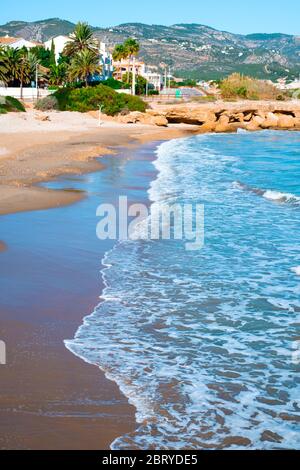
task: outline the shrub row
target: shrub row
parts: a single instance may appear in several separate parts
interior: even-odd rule
[[[102,107],[102,112],[112,116],[120,113],[124,113],[132,111],[139,111],[144,112],[147,104],[138,97],[116,92],[111,88],[101,84],[93,87],[81,88],[70,88],[68,87],[59,89],[52,95],[42,99],[36,103],[36,108],[40,110],[46,111],[51,109],[65,111],[70,111],[85,112],[98,109],[100,104]]]

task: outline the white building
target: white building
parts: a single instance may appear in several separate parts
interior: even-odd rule
[[[25,47],[28,49],[30,49],[37,46],[42,46],[43,44],[37,42],[31,41],[29,41],[23,38],[19,37],[18,38],[14,37],[10,37],[7,35],[4,37],[0,37],[0,46],[6,47],[10,47],[15,49]]]
[[[57,63],[60,55],[63,51],[67,42],[71,40],[70,39],[68,36],[59,35],[59,36],[54,37],[45,42],[44,45],[45,49],[50,50],[51,50],[52,45],[52,41],[53,41],[55,49],[55,58]]]
[[[163,76],[157,71],[157,67],[145,66],[144,69],[141,74],[148,82],[149,84],[153,85],[154,89],[158,91],[160,91],[163,85]]]
[[[100,42],[100,57],[102,68],[102,76],[104,80],[111,77],[112,76],[113,68],[113,64],[112,55],[106,48],[106,44],[102,42]]]

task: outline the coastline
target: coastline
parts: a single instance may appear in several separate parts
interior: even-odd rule
[[[98,157],[115,153],[121,146],[134,146],[156,140],[167,140],[198,131],[198,127],[184,124],[161,128],[151,125],[136,124],[132,125],[124,124],[111,121],[103,121],[102,125],[98,127],[98,122],[93,115],[67,112],[38,114],[30,109],[25,115],[18,113],[12,113],[1,117],[0,180],[0,215],[33,210],[39,210],[67,205],[80,201],[85,194],[70,190],[66,191],[50,190],[39,186],[40,183],[50,181],[62,175],[75,175],[94,172],[103,169]],[[46,117],[49,119],[40,121]]]
[[[65,266],[62,259],[58,265],[47,267],[43,275],[45,292],[33,299],[35,284],[40,282],[38,275],[50,259],[49,251],[43,251],[43,258],[37,267],[33,257],[39,257],[39,247],[31,247],[30,256],[26,245],[24,250],[21,242],[11,241],[4,233],[2,246],[9,249],[3,252],[3,274],[5,265],[10,267],[12,276],[21,268],[20,276],[24,273],[23,264],[30,267],[24,270],[32,283],[26,295],[25,312],[17,302],[11,309],[5,301],[0,306],[3,317],[2,337],[9,344],[19,345],[12,353],[13,362],[0,371],[4,384],[0,406],[0,448],[69,449],[107,449],[116,438],[136,428],[135,410],[122,394],[116,384],[105,378],[104,373],[79,360],[64,347],[63,340],[72,337],[85,316],[99,303],[98,296],[103,287],[99,282],[100,259],[93,259],[92,252],[83,252],[90,259],[86,266],[72,262],[72,266]],[[32,164],[28,176],[21,172],[18,178],[0,186],[0,194],[9,188],[18,194],[6,214],[16,222],[16,227],[22,227],[26,220],[38,220],[40,213],[48,225],[51,212],[43,209],[54,208],[50,221],[57,223],[55,207],[72,211],[75,207],[74,202],[82,203],[89,198],[84,190],[74,187],[71,177],[90,173],[97,174],[106,167],[104,159],[118,159],[118,150],[121,146],[128,149],[140,149],[139,145],[156,140],[163,141],[198,133],[198,126],[176,124],[165,129],[142,125],[103,124],[99,147],[99,127],[84,132],[72,131],[58,137],[56,133],[50,137],[40,134],[37,138],[42,138],[43,142],[27,143],[19,153],[11,154],[15,170],[23,162]],[[66,176],[67,186],[62,189],[52,187],[59,176]],[[36,162],[42,155],[49,166],[43,171],[37,171]],[[64,157],[66,165],[57,165],[58,159],[50,159],[58,153]],[[59,281],[63,282],[68,275],[67,288],[56,291]],[[20,205],[26,190],[30,191],[30,197],[25,206]],[[36,190],[39,194],[38,208],[31,204],[37,195]],[[51,182],[50,187],[39,187],[38,183]],[[1,164],[9,159],[2,153],[0,160]],[[61,240],[61,251],[66,245],[67,238]],[[39,209],[39,213],[27,212]],[[53,144],[54,135],[58,142]],[[14,212],[24,212],[15,216]],[[114,153],[117,157],[109,157]],[[56,253],[50,251],[55,258]]]
[[[5,236],[5,224],[21,227],[38,225],[41,219],[44,227],[53,221],[59,225],[59,214],[75,210],[80,215],[80,208],[72,202],[88,202],[88,195],[83,190],[49,189],[36,186],[37,182],[50,181],[52,187],[59,175],[78,175],[86,173],[100,174],[105,165],[89,155],[99,147],[94,144],[99,136],[97,132],[68,135],[67,145],[72,149],[84,137],[88,157],[82,160],[84,165],[78,169],[76,158],[67,168],[26,179],[26,186],[1,185],[1,191],[7,190],[7,186],[15,190],[18,195],[10,207],[8,217],[3,214],[3,247],[8,249],[0,254],[3,261],[0,274],[7,288],[7,297],[1,298],[1,339],[6,342],[8,349],[8,364],[0,370],[4,385],[1,392],[0,413],[0,449],[107,449],[116,438],[133,430],[136,426],[135,411],[114,382],[108,380],[100,370],[79,360],[65,348],[63,340],[73,337],[84,316],[99,303],[98,296],[102,289],[99,280],[100,259],[92,255],[89,249],[82,258],[83,262],[79,267],[71,256],[67,260],[72,264],[66,267],[64,257],[53,268],[49,257],[56,259],[57,253],[43,247],[41,256],[39,242],[42,238],[32,234],[27,246],[13,236]],[[161,129],[148,126],[128,126],[120,137],[120,126],[115,126],[113,135],[105,139],[106,149],[100,154],[116,152],[120,145],[128,149],[135,149],[149,141],[180,137],[196,130],[185,125],[167,129]],[[39,197],[38,207],[32,207],[32,202],[23,206],[18,205],[26,189],[33,195],[45,193],[45,201]],[[34,162],[49,145],[44,143],[31,147],[24,160]],[[9,285],[11,281],[18,292],[17,299],[11,298]],[[63,140],[53,145],[55,150],[64,148]],[[67,241],[61,237],[59,252],[63,251]],[[67,203],[61,198],[62,194],[72,195]],[[19,155],[15,155],[14,165],[19,165]],[[6,274],[5,265],[10,267],[11,276]],[[60,283],[67,283],[67,288],[61,288]],[[52,194],[59,199],[50,201]],[[82,158],[82,147],[77,154]],[[20,292],[24,283],[25,293]],[[71,182],[66,176],[67,186]],[[40,209],[34,213],[29,209]],[[119,133],[116,139],[115,128]],[[43,210],[52,207],[53,211]],[[77,196],[75,201],[72,192]]]

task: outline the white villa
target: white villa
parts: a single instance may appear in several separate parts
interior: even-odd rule
[[[149,83],[153,85],[156,90],[160,91],[163,84],[163,78],[161,74],[156,70],[158,70],[156,66],[147,66],[143,61],[137,60],[133,61],[133,60],[130,61],[126,59],[122,59],[121,61],[112,61],[113,66],[114,70],[113,74],[115,79],[122,81],[123,75],[129,72],[132,73],[135,67],[135,73],[145,78]]]
[[[0,37],[0,46],[6,47],[10,47],[15,49],[18,48],[26,47],[28,49],[38,46],[43,46],[43,44],[38,42],[30,41],[20,37],[10,37],[7,35],[3,37]]]
[[[101,59],[102,71],[102,78],[104,79],[109,78],[112,74],[112,56],[110,52],[106,48],[106,44],[100,41],[99,46],[99,51]],[[50,39],[44,43],[44,48],[51,51],[52,43],[53,42],[55,50],[55,57],[57,63],[60,55],[63,51],[68,41],[70,41],[70,37],[62,35],[60,35]]]
[[[55,37],[54,37],[45,42],[44,45],[45,49],[50,50],[51,50],[52,42],[54,43],[55,51],[55,55],[56,63],[58,60],[60,55],[63,51],[66,44],[71,39],[67,36],[60,35]]]

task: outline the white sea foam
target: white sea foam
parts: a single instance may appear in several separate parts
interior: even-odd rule
[[[296,267],[291,268],[292,272],[293,272],[298,276],[300,276],[300,266],[296,266]]]
[[[263,197],[272,201],[275,201],[285,203],[299,204],[300,202],[300,197],[295,196],[294,194],[286,193],[278,191],[271,190],[267,190],[263,193]]]

